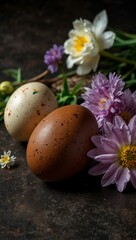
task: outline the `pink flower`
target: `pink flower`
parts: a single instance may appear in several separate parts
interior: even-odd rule
[[[113,118],[118,111],[120,104],[120,99],[122,94],[122,90],[125,84],[121,78],[114,73],[110,73],[109,75],[109,79],[105,76],[103,74],[99,73],[99,74],[93,77],[92,81],[91,88],[85,88],[85,92],[86,93],[82,94],[82,99],[83,97],[84,101],[82,105],[89,109],[95,116],[99,127],[101,127],[103,123],[104,120],[112,121]]]
[[[103,187],[107,186],[111,184],[116,184],[118,191],[122,192],[125,188],[128,182],[130,181],[135,189],[136,187],[136,129],[136,114],[130,121],[128,125],[125,122],[121,117],[115,116],[113,123],[109,122],[105,122],[103,126],[104,126],[104,135],[93,136],[91,140],[92,140],[96,147],[88,152],[87,155],[95,160],[99,163],[93,167],[89,170],[89,174],[94,176],[103,174],[101,181]]]

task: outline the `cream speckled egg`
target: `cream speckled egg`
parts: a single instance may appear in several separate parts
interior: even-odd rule
[[[45,116],[58,107],[58,104],[55,96],[51,89],[46,86],[45,84],[38,82],[32,82],[23,85],[16,90],[14,92],[10,97],[5,109],[4,116],[4,120],[5,126],[9,134],[14,138],[20,141],[28,141],[29,138],[32,132],[37,125]]]

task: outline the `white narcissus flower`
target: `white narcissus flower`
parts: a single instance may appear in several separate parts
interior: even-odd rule
[[[108,19],[107,14],[105,10],[103,10],[95,17],[93,23],[87,20],[79,19],[81,20],[75,20],[73,23],[73,29],[69,33],[69,39],[64,42],[64,52],[69,55],[67,59],[67,67],[71,69],[74,65],[74,64],[78,65],[77,70],[77,74],[79,75],[83,75],[87,74],[91,72],[91,70],[96,71],[99,62],[100,56],[99,54],[102,50],[110,48],[113,45],[115,37],[115,33],[111,31],[105,31],[106,28],[108,23]]]

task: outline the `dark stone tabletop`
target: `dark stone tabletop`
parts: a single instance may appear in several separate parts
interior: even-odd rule
[[[32,174],[26,163],[26,144],[21,143],[11,138],[4,127],[4,123],[0,123],[0,154],[9,149],[10,149],[17,159],[15,168],[0,170],[0,240],[26,240],[30,239],[35,240],[136,240],[136,199],[135,190],[130,186],[122,193],[117,192],[115,185],[105,188],[100,187],[100,177],[91,177],[84,173],[72,180],[57,184],[48,184],[40,180]],[[47,50],[55,43],[62,44],[68,37],[68,32],[72,27],[72,22],[80,17],[84,19],[92,20],[97,13],[106,8],[109,19],[109,26],[133,33],[136,33],[136,5],[135,1],[119,0],[110,1],[110,0],[97,1],[91,0],[81,0],[77,1],[71,0],[59,0],[17,1],[13,0],[9,1],[0,0],[0,70],[8,68],[16,68],[20,67],[25,78],[30,78],[42,72],[45,68],[43,61],[43,54]],[[0,81],[4,81],[2,73]]]

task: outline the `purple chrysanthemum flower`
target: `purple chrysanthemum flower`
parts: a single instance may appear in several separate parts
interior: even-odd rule
[[[135,115],[136,115],[136,90],[133,94],[129,89],[126,89],[123,93],[120,99],[121,100],[120,105],[118,109],[117,115],[121,116],[127,124],[128,124],[131,118]]]
[[[61,60],[64,53],[64,49],[63,46],[59,45],[61,46],[59,46],[55,44],[54,44],[52,48],[50,50],[46,51],[45,55],[44,56],[44,63],[48,65],[48,70],[52,73],[54,73],[58,71],[58,67],[60,60]]]
[[[91,140],[92,140],[96,147],[88,152],[87,155],[100,163],[97,164],[89,170],[89,174],[94,176],[104,174],[101,180],[101,183],[103,187],[107,186],[111,184],[116,184],[118,191],[122,192],[125,188],[128,182],[130,181],[135,189],[136,187],[136,129],[136,114],[130,121],[128,125],[125,122],[121,117],[115,116],[113,123],[109,122],[105,122],[103,126],[104,126],[104,135],[93,136]]]
[[[114,73],[110,73],[109,75],[109,79],[105,76],[103,74],[99,73],[99,74],[93,77],[92,81],[91,88],[85,88],[85,92],[86,93],[82,94],[82,99],[83,97],[84,101],[82,105],[89,109],[95,116],[99,127],[101,127],[103,123],[104,119],[105,120],[113,121],[112,120],[119,107],[120,103],[120,98],[123,92],[122,91],[123,88],[125,83],[124,83],[122,79]]]

